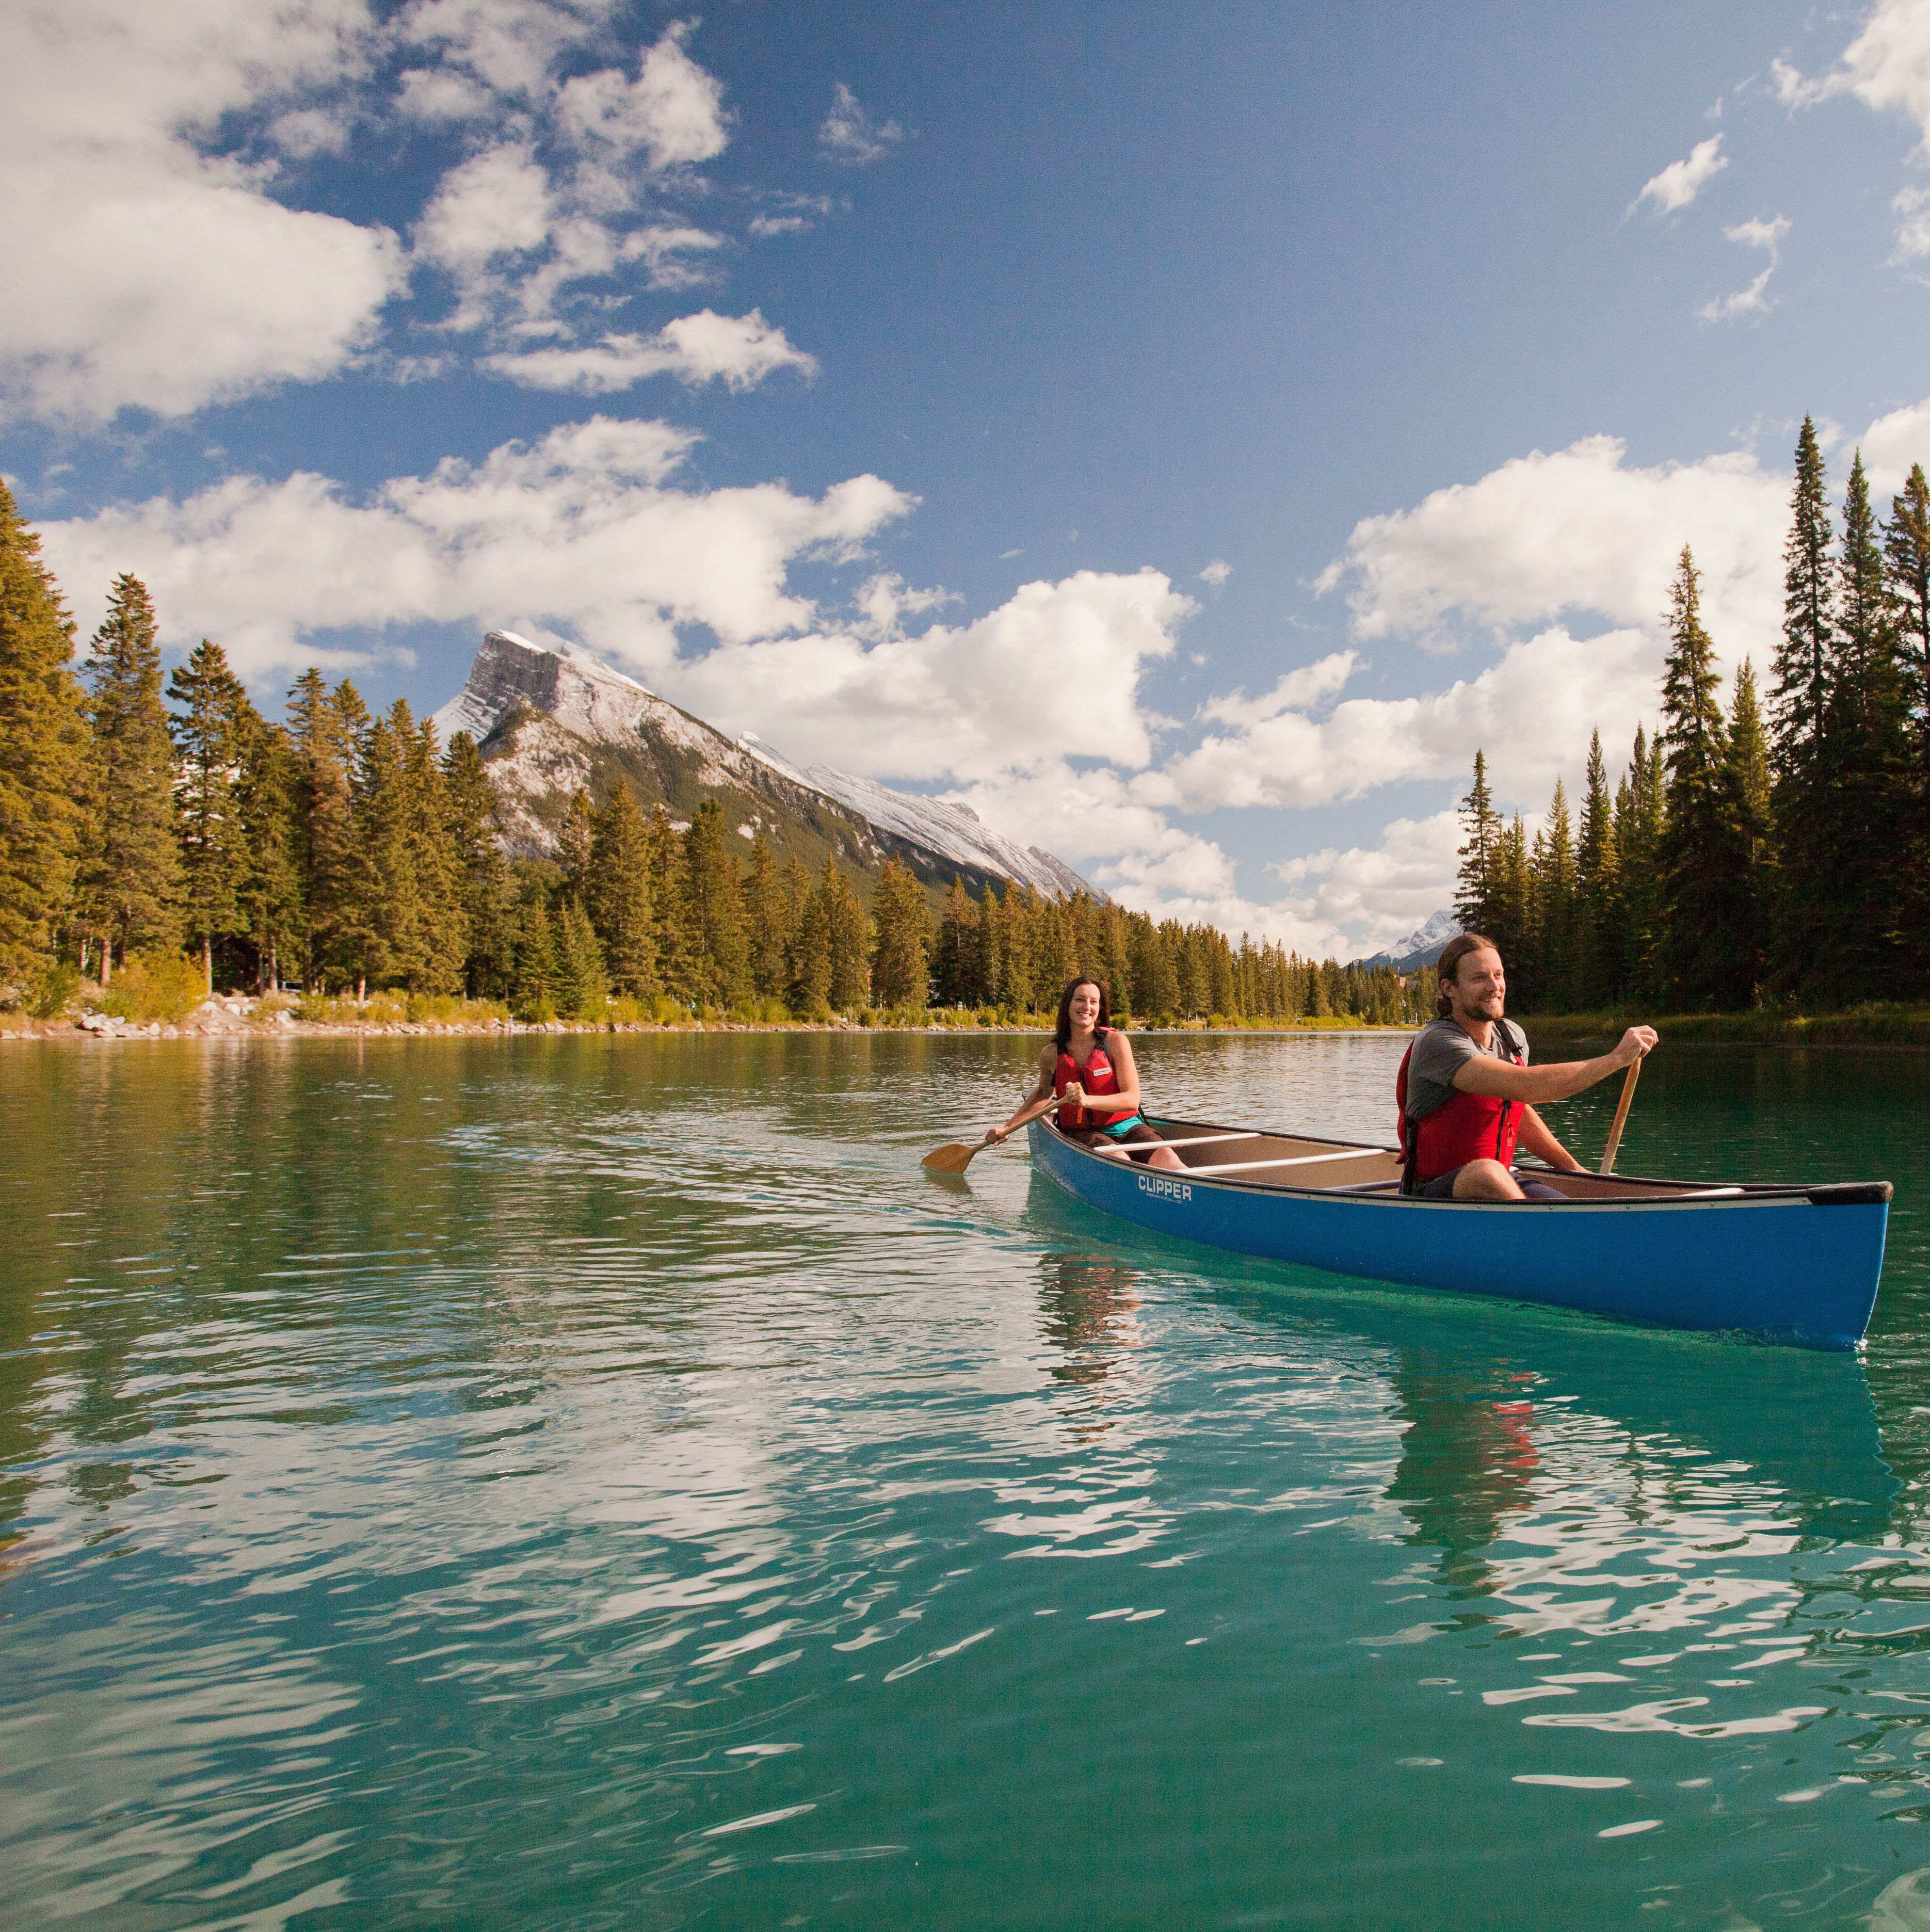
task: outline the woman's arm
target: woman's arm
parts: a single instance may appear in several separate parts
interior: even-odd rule
[[[1053,1094],[1057,1055],[1050,1045],[1041,1050],[1039,1078],[1003,1125],[987,1130],[983,1144],[997,1144],[1006,1139],[1030,1108]]]

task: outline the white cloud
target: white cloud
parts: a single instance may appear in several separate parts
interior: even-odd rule
[[[1306,888],[1280,909],[1307,928],[1333,935],[1319,950],[1364,954],[1405,937],[1451,902],[1463,833],[1457,808],[1450,807],[1421,820],[1399,819],[1385,826],[1378,847],[1327,849],[1269,868],[1285,883]]]
[[[394,38],[402,46],[431,50],[446,68],[468,73],[488,93],[512,101],[546,93],[551,70],[561,54],[602,32],[614,9],[614,0],[413,0],[395,23]]]
[[[1080,572],[1057,583],[1028,583],[991,614],[962,626],[935,625],[915,637],[888,637],[875,643],[848,631],[729,644],[676,668],[679,700],[734,733],[751,730],[794,756],[886,779],[990,779],[1077,757],[1138,769],[1154,756],[1149,724],[1136,699],[1141,665],[1172,653],[1178,626],[1195,607],[1160,572],[1148,568],[1130,574]]]
[[[238,476],[181,502],[158,497],[42,526],[47,554],[86,634],[98,623],[113,574],[131,569],[149,583],[171,647],[212,635],[251,676],[316,659],[312,634],[334,629],[381,631],[407,623],[469,622],[574,639],[650,671],[674,660],[678,626],[705,625],[727,643],[794,630],[812,622],[815,607],[788,589],[791,562],[809,554],[851,556],[914,500],[869,474],[838,484],[815,500],[776,484],[706,492],[674,487],[674,477],[696,438],[663,423],[598,418],[559,428],[533,446],[506,443],[473,466],[447,459],[428,476],[393,478],[358,502],[326,477],[300,472],[278,482]]]
[[[210,0],[194,8],[126,8],[112,0],[23,0],[11,10],[6,61],[0,64],[0,161],[8,187],[0,202],[0,256],[33,270],[0,277],[0,393],[45,416],[106,418],[131,406],[173,416],[292,380],[317,380],[336,371],[373,338],[383,307],[404,280],[401,249],[388,230],[284,206],[264,191],[271,173],[206,151],[209,131],[227,117],[278,112],[290,140],[320,138],[333,110],[318,97],[365,64],[374,25],[363,0],[296,0],[272,10],[239,0]]]
[[[650,286],[662,291],[698,286],[714,278],[714,270],[707,263],[688,258],[713,254],[727,246],[725,237],[686,225],[656,224],[627,235],[617,252],[620,260],[641,260],[647,265]]]
[[[881,159],[904,138],[904,130],[895,119],[878,123],[858,102],[847,83],[836,82],[832,107],[818,130],[819,144],[830,158],[851,165],[866,165]]]
[[[1915,124],[1919,136],[1919,153],[1930,157],[1930,11],[1920,0],[1879,0],[1833,72],[1808,80],[1793,67],[1778,59],[1772,66],[1778,98],[1791,108],[1804,107],[1847,92],[1874,111],[1898,112]]]
[[[1908,187],[1899,191],[1892,201],[1892,212],[1898,217],[1895,244],[1889,261],[1890,266],[1904,266],[1930,255],[1930,190],[1922,187]]]
[[[1199,574],[1199,580],[1215,590],[1223,587],[1232,574],[1232,566],[1223,560],[1214,559]]]
[[[774,373],[789,368],[807,377],[815,374],[818,366],[814,357],[791,345],[782,329],[767,323],[758,310],[734,319],[705,310],[674,320],[653,335],[610,334],[594,346],[548,348],[488,356],[479,366],[526,387],[601,395],[622,392],[653,376],[669,374],[690,388],[719,380],[734,392],[751,390]]]
[[[644,152],[652,168],[659,170],[705,161],[722,152],[728,144],[730,116],[722,108],[722,84],[690,58],[683,46],[697,23],[689,20],[673,24],[642,56],[637,80],[629,82],[619,70],[609,70],[571,80],[560,89],[557,112],[564,132],[581,142],[608,148],[620,155]]]
[[[485,149],[446,172],[416,226],[414,240],[419,256],[448,272],[458,289],[459,305],[446,326],[458,330],[478,327],[489,313],[489,300],[500,284],[494,269],[507,260],[542,249],[550,239],[554,207],[548,174],[526,143],[510,141]]]
[[[1593,436],[1551,454],[1537,451],[1507,462],[1475,482],[1436,490],[1412,508],[1362,520],[1351,533],[1345,554],[1317,580],[1322,592],[1346,584],[1354,632],[1363,639],[1403,635],[1439,646],[1457,619],[1505,632],[1585,614],[1622,626],[1655,626],[1666,606],[1669,578],[1685,541],[1704,573],[1704,617],[1721,651],[1774,637],[1779,626],[1787,478],[1763,470],[1752,454],[1718,454],[1688,464],[1628,467],[1620,439]]]
[[[1508,647],[1493,666],[1442,692],[1399,699],[1357,698],[1339,703],[1325,718],[1309,716],[1312,706],[1329,693],[1340,659],[1325,659],[1292,708],[1230,703],[1214,708],[1232,726],[1137,780],[1135,794],[1153,806],[1195,811],[1229,807],[1310,806],[1356,797],[1387,783],[1457,778],[1470,768],[1475,749],[1486,748],[1498,784],[1515,798],[1535,798],[1574,768],[1592,729],[1599,727],[1606,744],[1618,746],[1631,737],[1637,723],[1652,716],[1663,651],[1655,634],[1623,629],[1579,640],[1559,626]]]
[[[1672,163],[1651,178],[1640,190],[1631,208],[1649,202],[1657,213],[1675,213],[1690,206],[1709,181],[1728,166],[1728,159],[1720,152],[1723,136],[1719,134],[1696,145],[1687,158]]]
[[[784,235],[809,232],[814,225],[807,218],[796,215],[773,216],[759,215],[753,218],[749,224],[749,231],[754,238],[766,239]]]
[[[1739,244],[1767,250],[1769,263],[1745,289],[1704,304],[1696,313],[1703,320],[1715,322],[1748,314],[1766,314],[1773,304],[1765,296],[1766,287],[1779,262],[1781,246],[1791,226],[1787,218],[1779,216],[1769,221],[1754,219],[1724,229],[1724,238]]]
[[[1334,654],[1282,675],[1271,692],[1251,700],[1239,692],[1207,702],[1199,715],[1207,719],[1244,728],[1270,720],[1286,710],[1310,710],[1343,688],[1359,664],[1358,655],[1351,650]]]

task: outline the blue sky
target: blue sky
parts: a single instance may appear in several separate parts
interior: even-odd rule
[[[721,726],[909,788],[962,796],[1001,829],[1054,848],[1128,902],[1346,953],[1399,936],[1448,896],[1455,797],[1478,743],[1506,800],[1532,812],[1578,772],[1594,723],[1617,756],[1652,704],[1664,583],[1683,541],[1705,566],[1712,631],[1729,662],[1773,649],[1790,447],[1805,411],[1824,425],[1837,484],[1859,442],[1883,490],[1930,448],[1923,332],[1930,260],[1930,0],[1829,12],[1781,4],[1555,8],[623,6],[599,0],[287,0],[141,9],[101,0],[28,0],[0,93],[10,259],[46,265],[0,290],[0,469],[38,522],[85,634],[117,569],[150,580],[173,651],[216,636],[268,703],[314,658],[343,668],[375,700],[439,704],[490,626],[592,648]]]

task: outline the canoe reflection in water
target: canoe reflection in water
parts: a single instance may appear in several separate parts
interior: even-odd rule
[[[1535,1507],[1532,1480],[1540,1462],[1531,1432],[1534,1405],[1526,1399],[1494,1400],[1491,1378],[1454,1372],[1410,1350],[1403,1350],[1389,1384],[1394,1397],[1394,1418],[1403,1425],[1400,1463],[1386,1496],[1400,1505],[1412,1526],[1404,1541],[1437,1546],[1444,1552],[1439,1580],[1459,1593],[1480,1593],[1490,1586],[1495,1573],[1480,1557],[1500,1538],[1506,1518]],[[1508,1378],[1526,1388],[1538,1378],[1519,1371]]]

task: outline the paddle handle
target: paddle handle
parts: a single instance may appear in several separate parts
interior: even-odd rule
[[[1630,1108],[1643,1060],[1640,1055],[1628,1066],[1598,1172],[1605,1175],[1612,1172],[1617,1154],[1624,1126]]]
[[[1015,1133],[1022,1127],[1061,1105],[1061,1097],[1055,1094],[1036,1103],[1015,1121],[1008,1133]]]

